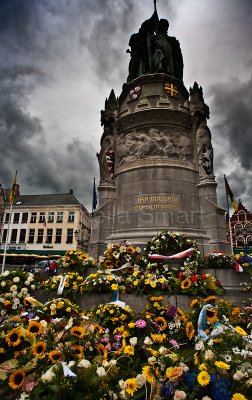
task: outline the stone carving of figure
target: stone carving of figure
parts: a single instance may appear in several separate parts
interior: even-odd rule
[[[213,150],[211,140],[211,133],[207,125],[206,120],[203,120],[200,124],[198,130],[197,128],[196,137],[197,153],[199,168],[199,172],[200,178],[204,177],[206,175],[211,175],[213,172]]]
[[[137,150],[136,145],[135,139],[134,138],[134,134],[131,132],[124,136],[124,135],[118,138],[117,142],[117,146],[116,153],[118,166],[124,162],[128,162],[132,161],[136,158],[135,154]]]
[[[176,144],[173,138],[169,137],[165,132],[161,131],[158,140],[158,147],[160,151],[160,154],[166,157],[177,154]]]
[[[179,140],[177,145],[179,149],[179,155],[180,159],[185,160],[189,158],[192,158],[192,147],[191,138],[187,136],[183,135],[182,135]]]
[[[170,37],[167,33],[169,25],[168,21],[165,19],[160,19],[156,35],[153,35],[151,39],[152,53],[152,72],[159,72],[166,73],[179,79],[183,81],[183,59],[179,43],[175,37]]]
[[[111,165],[111,160],[114,158],[112,157],[114,150],[114,142],[113,137],[112,135],[108,135],[103,139],[101,147],[101,150],[99,154],[97,152],[97,157],[99,162],[100,170],[100,179],[103,180],[111,180],[111,179],[113,175],[113,165]]]
[[[135,137],[138,141],[136,157],[138,158],[142,158],[149,155],[153,155],[155,154],[157,149],[158,149],[157,144],[157,136],[156,136],[159,132],[158,130],[154,128],[150,128],[148,134],[144,132],[139,132],[135,133]]]

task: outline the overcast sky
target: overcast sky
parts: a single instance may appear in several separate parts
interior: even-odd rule
[[[127,80],[129,56],[126,52],[130,35],[138,30],[142,22],[153,14],[153,0],[1,0],[0,6],[0,181],[4,187],[10,187],[16,169],[22,194],[51,193],[66,193],[71,188],[78,199],[90,210],[91,206],[93,176],[99,181],[98,165],[96,153],[100,151],[100,140],[102,133],[100,122],[100,110],[104,108],[104,100],[114,88],[116,96],[120,95],[123,83]],[[251,48],[252,26],[252,0],[157,0],[158,17],[168,19],[170,24],[169,34],[176,37],[180,42],[184,60],[184,83],[188,90],[196,80],[203,88],[205,102],[210,106],[210,119],[208,123],[211,130],[214,150],[214,170],[218,184],[218,203],[225,206],[223,174],[226,174],[237,201],[240,197],[245,206],[252,212],[252,156],[252,53]]]

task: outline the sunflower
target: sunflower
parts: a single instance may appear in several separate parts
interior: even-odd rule
[[[79,358],[83,358],[84,352],[84,347],[81,345],[72,345],[70,349],[71,353],[73,356],[74,357],[78,358],[79,360]]]
[[[176,313],[180,320],[185,321],[186,319],[186,317],[182,310],[179,308],[177,308]]]
[[[225,370],[229,370],[230,369],[230,365],[224,362],[220,361],[215,361],[214,365],[215,364],[218,368]]]
[[[236,326],[235,329],[235,331],[239,334],[243,336],[247,336],[247,334],[240,326]]]
[[[190,304],[190,307],[193,308],[194,308],[195,305],[198,304],[198,300],[197,299],[193,299]]]
[[[14,390],[21,388],[24,382],[25,376],[25,374],[22,368],[20,368],[12,373],[9,378],[9,382],[8,383],[10,387]]]
[[[83,327],[77,326],[73,326],[72,328],[71,326],[70,333],[74,336],[75,336],[79,338],[82,338],[85,334],[85,329]]]
[[[212,324],[213,324],[217,321],[219,320],[218,317],[218,311],[216,309],[212,308],[208,308],[206,311],[206,319]]]
[[[137,392],[138,387],[137,383],[136,378],[130,378],[125,381],[126,386],[125,389],[125,390],[132,398],[135,392],[136,390]]]
[[[53,350],[48,353],[48,358],[49,358],[51,362],[56,363],[59,361],[61,361],[63,359],[63,355],[61,351],[59,350]]]
[[[36,343],[32,346],[32,352],[35,357],[40,357],[44,356],[46,348],[46,343],[41,341]]]
[[[155,380],[155,378],[152,372],[152,368],[148,365],[147,365],[142,368],[142,373],[146,378],[146,379],[151,385]]]
[[[99,344],[97,349],[99,354],[102,355],[106,360],[108,352],[104,345],[101,343]]]
[[[232,400],[248,400],[247,397],[246,397],[243,395],[239,393],[234,393],[231,399]]]
[[[10,348],[12,345],[13,347],[18,346],[21,342],[21,332],[19,328],[14,328],[6,335],[5,340]]]
[[[190,288],[191,284],[191,280],[188,278],[184,279],[181,283],[181,287],[182,289],[186,289]]]
[[[96,333],[100,334],[103,333],[103,328],[98,324],[94,324],[93,328],[93,332]]]
[[[192,322],[187,322],[186,325],[186,335],[190,341],[191,339],[192,341],[193,335],[194,337],[195,332]]]
[[[127,251],[127,253],[133,254],[135,252],[135,248],[131,246],[128,246]]]
[[[106,259],[105,258],[104,263],[105,268],[110,268],[111,266],[111,260]]]
[[[117,268],[120,268],[123,264],[123,262],[122,261],[118,259],[117,261],[116,259],[116,263],[115,263]]]
[[[162,317],[157,317],[156,319],[155,317],[155,322],[159,325],[160,331],[162,331],[166,329],[168,324],[167,324],[166,320]]]
[[[38,321],[34,320],[30,320],[28,325],[27,330],[31,333],[36,336],[38,335],[42,332],[43,328],[42,324]]]
[[[210,380],[210,375],[205,371],[201,371],[197,377],[198,382],[201,386],[205,386],[209,384]]]
[[[134,355],[134,346],[128,345],[123,348],[124,354],[130,355]]]
[[[217,296],[211,295],[213,296],[208,296],[208,297],[204,299],[204,303],[206,303],[206,304],[210,302],[212,302],[216,300]]]

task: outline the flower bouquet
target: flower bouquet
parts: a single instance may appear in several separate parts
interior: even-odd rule
[[[100,256],[99,261],[99,269],[117,269],[121,268],[124,264],[130,263],[130,265],[139,264],[141,261],[141,256],[140,252],[141,252],[140,248],[136,248],[131,246],[129,242],[125,242],[120,244],[110,244],[107,249],[104,253],[104,256]]]
[[[84,272],[86,271],[88,267],[94,267],[96,266],[95,261],[93,257],[89,256],[89,254],[79,251],[70,250],[65,253],[65,255],[58,260],[58,267],[63,270],[68,271],[76,271],[80,273]]]
[[[205,268],[210,268],[214,269],[223,268],[229,268],[233,269],[233,256],[231,255],[226,254],[218,252],[207,253],[203,258],[202,263],[202,267]]]

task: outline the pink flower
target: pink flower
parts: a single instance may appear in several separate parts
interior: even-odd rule
[[[179,347],[180,347],[178,343],[175,339],[172,339],[168,342],[172,344],[172,345],[175,349],[179,349]]]
[[[135,326],[139,328],[144,328],[146,326],[146,322],[144,320],[140,319],[141,320],[137,320],[135,323]]]

